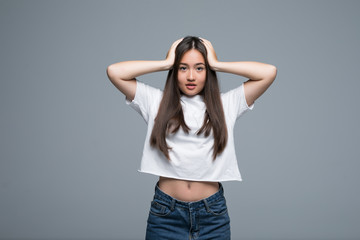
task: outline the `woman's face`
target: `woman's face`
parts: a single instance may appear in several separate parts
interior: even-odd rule
[[[189,96],[194,96],[201,92],[204,87],[206,80],[206,69],[204,57],[202,55],[199,51],[195,49],[191,49],[184,54],[180,62],[178,72],[178,85],[182,93]]]

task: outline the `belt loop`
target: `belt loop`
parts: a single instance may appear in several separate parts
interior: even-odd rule
[[[173,198],[171,204],[171,209],[170,207],[171,211],[174,211],[175,205],[176,200]]]
[[[211,212],[210,211],[207,200],[205,199],[203,199],[204,204],[207,212]]]

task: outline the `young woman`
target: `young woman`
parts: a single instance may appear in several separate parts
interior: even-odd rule
[[[139,112],[148,124],[148,128],[139,172],[149,173],[159,176],[149,214],[146,232],[146,239],[218,239],[230,239],[230,222],[223,190],[222,181],[241,181],[241,177],[237,163],[233,133],[235,121],[244,113],[253,108],[255,100],[265,92],[275,79],[277,71],[275,66],[257,62],[222,62],[218,60],[212,44],[206,39],[189,36],[174,42],[169,50],[165,60],[157,61],[130,61],[115,63],[107,67],[107,73],[110,80],[126,97],[126,103]],[[231,91],[221,94],[219,89],[216,71],[236,74],[250,79]],[[166,83],[163,91],[155,88],[136,80],[138,76],[153,72],[169,70]]]

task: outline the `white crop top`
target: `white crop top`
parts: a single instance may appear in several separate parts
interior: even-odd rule
[[[248,106],[245,99],[244,84],[221,95],[228,134],[228,139],[227,144],[223,152],[213,161],[213,136],[205,137],[203,134],[199,136],[195,134],[202,126],[206,108],[201,96],[197,95],[190,97],[183,95],[181,98],[185,122],[191,130],[186,134],[181,128],[174,134],[169,135],[166,139],[168,146],[173,148],[169,150],[170,162],[161,151],[156,148],[150,146],[150,138],[154,123],[162,97],[162,91],[158,89],[137,81],[136,93],[133,101],[126,100],[126,103],[140,113],[148,125],[147,131],[140,168],[138,171],[155,175],[185,180],[200,181],[211,181],[215,182],[226,181],[242,181],[237,161],[234,144],[234,140],[233,131],[236,119],[248,110],[253,110],[254,104]]]

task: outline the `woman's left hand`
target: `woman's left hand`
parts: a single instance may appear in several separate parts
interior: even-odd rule
[[[200,38],[201,40],[204,44],[206,48],[207,52],[207,56],[210,67],[212,70],[216,70],[216,65],[218,62],[218,60],[214,49],[210,41],[207,40],[203,38]]]

